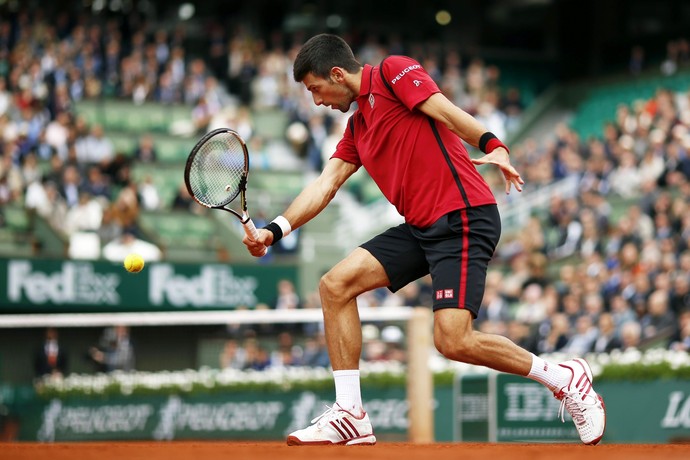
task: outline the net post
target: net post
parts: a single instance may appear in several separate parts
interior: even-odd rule
[[[430,351],[432,344],[432,310],[427,307],[414,307],[413,312],[407,323],[408,357],[407,382],[407,397],[409,406],[408,417],[409,422],[408,431],[408,442],[420,444],[434,442],[434,405],[433,376],[429,366]]]

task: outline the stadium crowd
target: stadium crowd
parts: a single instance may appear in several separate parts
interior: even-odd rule
[[[206,56],[189,54],[184,27],[168,29],[150,24],[137,15],[102,19],[97,16],[60,14],[54,19],[24,10],[0,22],[0,205],[17,204],[36,211],[67,236],[80,232],[97,233],[102,245],[121,244],[122,235],[139,235],[137,220],[140,210],[189,206],[189,197],[178,196],[174,203],[162,203],[151,180],[133,181],[131,170],[137,162],[156,162],[156,145],[145,135],[134,152],[117,152],[101,125],[88,125],[74,110],[79,101],[97,98],[116,98],[138,103],[187,104],[195,132],[202,132],[220,121],[239,130],[251,143],[257,141],[251,121],[251,111],[264,108],[284,109],[296,129],[286,134],[305,170],[319,171],[340,136],[348,115],[313,106],[309,94],[291,80],[291,61],[300,43],[276,32],[267,41],[247,31],[212,27]],[[548,210],[532,217],[524,228],[505,236],[487,280],[487,289],[477,328],[504,334],[534,353],[561,351],[574,354],[659,344],[669,348],[690,350],[690,91],[675,93],[660,87],[654,98],[620,106],[599,136],[584,140],[564,123],[547,139],[530,139],[512,147],[513,163],[533,190],[569,177],[577,177],[578,193],[571,199],[553,195]],[[501,139],[517,127],[524,107],[518,89],[501,87],[501,69],[453,49],[365,38],[356,50],[360,62],[376,64],[387,54],[405,53],[418,59],[451,99],[474,115]],[[366,329],[365,359],[403,359],[402,336],[382,323]],[[361,305],[429,305],[430,287],[426,278],[395,294],[380,289],[360,297]],[[231,332],[226,354],[262,355],[252,331]],[[324,365],[320,330],[307,330],[309,342],[300,353],[313,350],[313,362]],[[663,69],[682,70],[688,60],[672,46]],[[292,308],[319,308],[317,295],[293,302]],[[287,355],[292,337],[282,339],[280,362],[298,362]],[[491,185],[501,191],[501,178],[486,172]],[[228,366],[240,366],[227,356],[220,360]],[[620,209],[610,205],[613,197],[622,199]],[[289,336],[306,331],[282,331]]]

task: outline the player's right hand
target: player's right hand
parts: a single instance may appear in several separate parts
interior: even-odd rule
[[[259,234],[257,239],[252,239],[249,235],[245,235],[242,241],[245,245],[252,256],[257,257],[261,257],[267,253],[267,249],[271,244],[273,239],[273,235],[270,231],[263,229],[257,229],[258,234]]]

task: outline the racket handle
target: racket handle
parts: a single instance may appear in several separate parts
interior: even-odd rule
[[[259,235],[254,223],[253,223],[252,219],[248,218],[247,221],[243,223],[243,226],[246,234],[253,239],[257,240]],[[267,249],[268,248],[264,247],[264,251],[262,255],[264,255],[267,253]]]

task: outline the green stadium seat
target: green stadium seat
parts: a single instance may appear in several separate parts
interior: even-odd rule
[[[28,232],[30,229],[30,220],[26,210],[22,207],[13,205],[8,205],[3,208],[3,214],[6,227],[15,232]]]
[[[0,243],[11,243],[15,238],[15,232],[12,230],[8,228],[4,228],[0,227]]]
[[[141,228],[147,233],[155,236],[156,241],[165,249],[172,248],[201,249],[216,249],[219,245],[217,234],[217,226],[213,220],[205,216],[196,216],[180,211],[171,212],[144,212],[140,214],[139,221]]]
[[[152,132],[167,133],[172,123],[177,120],[191,119],[191,107],[184,105],[171,106],[150,102],[139,105],[130,102],[114,99],[103,99],[96,101],[89,100],[77,102],[75,109],[77,115],[82,116],[89,124],[98,123],[102,124],[106,132],[113,131],[126,131],[134,133]]]
[[[276,197],[291,198],[295,196],[300,192],[304,185],[304,180],[301,172],[288,172],[278,171],[262,170],[260,171],[251,171],[248,183],[248,195],[257,192],[266,192]]]
[[[164,135],[156,135],[154,138],[154,145],[158,154],[158,160],[162,162],[177,162],[184,163],[195,144],[196,140],[194,139],[187,139]]]
[[[253,120],[253,124],[255,127],[255,134],[266,139],[283,139],[288,123],[288,116],[283,110],[273,109],[256,110],[252,115]]]
[[[0,254],[7,257],[21,257],[25,255],[30,256],[33,254],[32,219],[26,209],[21,206],[14,204],[9,204],[0,209],[0,213],[3,218],[4,226],[0,228]]]
[[[137,144],[138,139],[136,135],[131,133],[124,132],[118,131],[108,131],[106,134],[107,138],[112,141],[116,152],[122,154],[126,156],[130,156],[132,155]]]
[[[183,174],[184,172],[184,164],[179,163],[175,164],[136,164],[132,171],[132,176],[136,182],[141,182],[149,175],[158,191],[165,208],[170,206],[180,187],[184,182]]]

